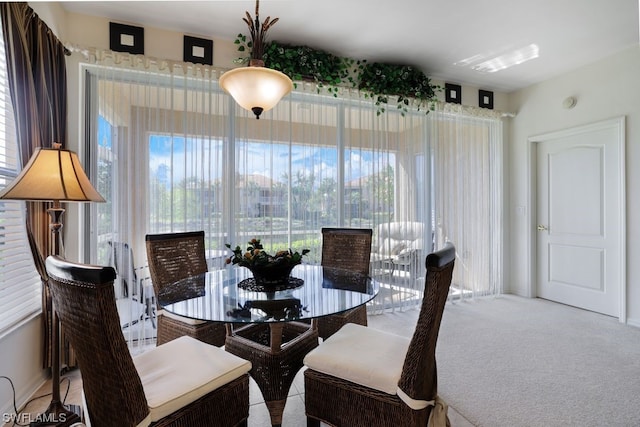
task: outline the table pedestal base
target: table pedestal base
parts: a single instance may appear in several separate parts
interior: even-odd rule
[[[234,329],[231,325],[227,326],[227,335],[225,345],[227,351],[251,362],[252,366],[250,374],[257,384],[262,393],[271,418],[272,426],[280,426],[282,422],[282,415],[290,387],[298,371],[302,368],[305,355],[314,348],[318,346],[318,335],[315,321],[311,325],[295,322],[279,323],[270,323],[254,324]]]
[[[265,400],[266,405],[269,412],[272,426],[281,426],[282,422],[282,416],[286,402],[286,398],[282,400],[277,400],[269,401]]]

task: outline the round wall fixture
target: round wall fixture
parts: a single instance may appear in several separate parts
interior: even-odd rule
[[[574,107],[577,103],[577,99],[575,97],[571,96],[565,99],[562,104],[565,109],[570,109]]]

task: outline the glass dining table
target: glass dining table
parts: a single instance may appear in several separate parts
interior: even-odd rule
[[[197,320],[226,323],[227,333],[225,349],[252,362],[251,375],[262,392],[274,426],[281,425],[286,398],[296,373],[302,368],[304,356],[319,344],[315,319],[349,310],[364,305],[375,297],[379,290],[379,283],[371,277],[347,270],[313,265],[301,264],[294,268],[288,281],[273,288],[265,289],[255,282],[251,272],[243,267],[227,267],[184,279],[165,289],[157,298],[158,305],[167,312]]]

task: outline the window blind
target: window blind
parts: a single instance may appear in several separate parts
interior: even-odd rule
[[[27,240],[25,224],[25,202],[13,201],[0,201],[0,336],[31,315],[38,312],[41,308],[41,282],[35,268]],[[19,159],[13,111],[10,95],[7,72],[6,55],[5,47],[0,28],[0,188],[4,188],[8,184],[16,177],[21,167]]]

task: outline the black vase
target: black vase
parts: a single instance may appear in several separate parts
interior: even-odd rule
[[[265,288],[277,286],[286,285],[290,276],[292,270],[296,264],[282,263],[272,263],[274,264],[256,265],[250,267],[257,285],[265,287]]]

